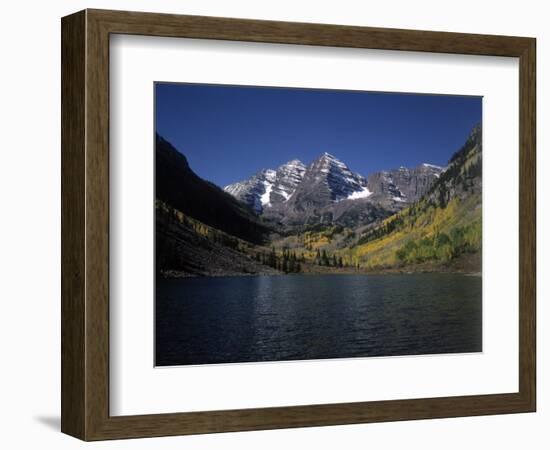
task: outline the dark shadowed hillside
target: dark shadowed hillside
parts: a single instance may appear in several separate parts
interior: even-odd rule
[[[252,255],[253,244],[208,226],[157,200],[156,205],[156,268],[158,273],[168,276],[204,276],[266,274],[277,274],[277,271],[257,261]]]
[[[257,243],[263,242],[267,229],[248,207],[215,185],[202,179],[192,171],[185,156],[179,152],[167,141],[157,134],[156,139],[155,171],[156,175],[156,198],[184,213],[210,226],[250,242]]]

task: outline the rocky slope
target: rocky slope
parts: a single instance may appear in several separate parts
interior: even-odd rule
[[[380,172],[369,175],[368,180],[368,187],[373,193],[391,196],[393,200],[411,203],[420,199],[429,190],[432,185],[439,177],[444,170],[442,167],[430,164],[424,163],[415,168],[400,167],[399,169]]]
[[[352,226],[371,223],[389,216],[418,199],[425,194],[444,169],[430,164],[424,164],[412,169],[402,167],[395,170],[374,173],[367,178],[350,170],[346,164],[331,154],[324,152],[307,167],[296,159],[275,170],[266,169],[246,180],[226,186],[224,190],[251,207],[266,218],[288,227],[299,227],[323,223],[336,223]]]
[[[252,275],[274,275],[280,272],[255,260],[250,250],[255,247],[247,242],[209,226],[186,215],[162,202],[157,201],[155,214],[156,266],[157,274],[164,277],[213,276]]]
[[[224,191],[232,195],[252,208],[258,213],[262,213],[265,208],[276,206],[287,201],[292,195],[303,179],[306,170],[306,166],[298,160],[293,160],[281,166],[276,170],[266,169],[246,180],[241,181],[224,187]]]

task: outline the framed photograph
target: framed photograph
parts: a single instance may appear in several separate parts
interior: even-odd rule
[[[535,279],[536,217],[535,38],[528,38],[98,10],[87,10],[62,18],[62,431],[83,441],[527,412],[536,410]]]

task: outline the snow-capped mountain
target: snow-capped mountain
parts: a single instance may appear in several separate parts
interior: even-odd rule
[[[306,172],[306,167],[300,160],[292,160],[278,168],[276,172],[275,182],[270,194],[270,202],[268,203],[275,204],[285,202],[291,197],[299,184],[301,183]]]
[[[287,201],[292,195],[297,187],[301,182],[306,171],[306,166],[298,160],[293,160],[281,166],[276,170],[269,169],[263,170],[249,179],[234,183],[224,187],[224,191],[232,195],[250,206],[256,211],[261,213],[265,209]]]
[[[371,193],[367,187],[367,180],[362,176],[353,172],[342,162],[328,153],[324,153],[307,167],[300,160],[293,160],[281,166],[276,170],[269,169],[263,170],[249,179],[225,186],[224,190],[240,200],[246,203],[260,213],[271,207],[277,207],[289,201],[298,190],[299,201],[303,201],[303,196],[311,194],[320,199],[323,204],[349,199],[367,198]]]
[[[294,194],[289,200],[289,207],[301,209],[303,207],[322,207],[326,205],[344,200],[351,199],[367,198],[371,193],[367,186],[367,181],[365,177],[351,171],[347,165],[332,155],[326,152],[310,164],[305,173],[302,182],[298,185]]]
[[[253,208],[260,214],[280,222],[290,224],[302,224],[328,220],[333,221],[346,216],[353,212],[353,217],[365,215],[369,217],[378,218],[394,212],[415,201],[425,194],[444,169],[438,166],[426,163],[411,169],[402,167],[398,169],[373,173],[367,178],[353,171],[343,162],[334,156],[325,152],[317,158],[307,167],[298,160],[293,160],[281,166],[276,170],[263,170],[249,179],[226,186],[224,190]]]
[[[264,206],[269,204],[270,193],[276,177],[276,171],[268,169],[267,170],[263,170],[250,178],[224,187],[224,191],[230,194],[242,202],[247,204],[257,212],[262,212]]]
[[[335,202],[347,199],[351,199],[366,198],[372,194],[367,187],[367,180],[362,176],[351,171],[348,166],[329,153],[325,153],[312,163],[309,168],[304,179],[303,186],[308,182],[312,185],[316,185],[321,184],[327,186],[330,193],[331,200]]]

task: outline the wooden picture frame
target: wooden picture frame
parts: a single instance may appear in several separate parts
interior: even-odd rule
[[[62,18],[62,365],[62,432],[86,440],[114,439],[375,422],[525,412],[536,411],[536,314],[536,210],[535,39],[528,38],[344,26],[99,10],[86,10]],[[359,48],[514,57],[519,57],[520,176],[519,229],[519,391],[515,393],[298,406],[129,416],[109,416],[109,38],[110,34],[122,34]]]

